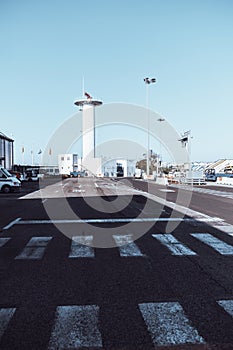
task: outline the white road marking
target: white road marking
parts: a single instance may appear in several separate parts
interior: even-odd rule
[[[158,240],[169,249],[172,253],[172,255],[179,255],[177,256],[184,255],[195,255],[197,254],[176,239],[172,234],[152,234],[152,237]]]
[[[94,250],[92,246],[93,244],[93,236],[75,236],[73,237],[72,238],[71,249],[69,254],[69,258],[94,258],[95,256]]]
[[[181,306],[178,302],[165,302],[163,303],[151,303],[139,304],[139,308],[142,314],[144,320],[147,326],[152,338],[154,345],[159,346],[165,346],[187,344],[196,344],[205,343],[204,339],[199,335],[197,331],[194,327],[190,325],[189,321],[184,312]]]
[[[134,242],[132,238],[132,235],[128,234],[129,235],[113,235],[113,237],[116,243],[119,248],[120,256],[125,257],[134,256],[144,256],[144,255],[140,250],[136,244]]]
[[[17,308],[1,308],[0,311],[0,340],[3,335],[10,321],[13,316],[16,309]]]
[[[6,230],[10,228],[14,225],[18,223],[21,219],[22,218],[18,218],[14,220],[4,227],[3,230]]]
[[[43,256],[47,246],[52,237],[32,237],[29,241],[25,248],[23,250],[19,255],[14,258],[18,260],[26,259],[30,259],[37,260],[42,259]]]
[[[47,199],[43,199],[42,202],[43,203],[44,203],[49,199],[45,198]]]
[[[196,221],[197,219],[187,218],[159,218],[154,217],[150,218],[143,218],[139,217],[137,218],[124,218],[102,219],[86,219],[68,220],[64,219],[46,220],[21,220],[14,223],[14,224],[18,225],[22,225],[51,224],[77,224],[82,223],[80,224],[87,223],[117,223],[134,222],[138,223],[149,222],[167,222],[171,221],[176,222],[186,222],[191,223]],[[211,217],[204,218],[202,217],[198,219],[198,220],[204,222],[214,222],[219,221],[219,218],[209,218]]]
[[[4,237],[0,238],[0,247],[2,247],[12,238],[7,238]]]
[[[95,305],[84,305],[82,306],[61,306],[57,307],[54,328],[53,328],[49,344],[48,350],[75,349],[83,348],[82,349],[91,347],[96,348],[102,348],[102,341],[101,334],[98,328],[98,323],[99,307]]]
[[[176,192],[176,191],[169,189],[159,189],[159,191],[163,192],[172,193]]]
[[[233,300],[220,300],[216,302],[220,305],[220,306],[224,308],[224,309],[229,315],[233,317]]]
[[[233,235],[233,225],[214,225],[213,227],[223,232],[228,234],[229,235]]]
[[[219,239],[208,233],[193,233],[192,236],[198,239],[202,242],[208,245],[219,253],[223,255],[233,255],[233,246],[230,245],[224,242]]]
[[[170,186],[174,187],[194,192],[196,192],[208,194],[214,195],[219,197],[230,198],[228,199],[233,199],[233,192],[224,191],[208,189],[204,188],[196,187],[190,187],[186,185],[172,185]]]

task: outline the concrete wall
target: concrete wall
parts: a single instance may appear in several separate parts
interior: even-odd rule
[[[217,176],[217,180],[216,182],[217,184],[228,185],[232,185],[233,187],[233,176],[232,178],[228,177],[223,177],[219,176],[218,178]]]

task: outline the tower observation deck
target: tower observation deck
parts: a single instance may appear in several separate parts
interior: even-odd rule
[[[75,101],[74,104],[79,107],[82,112],[82,144],[83,162],[90,166],[90,163],[97,163],[90,160],[96,159],[96,155],[95,148],[96,150],[95,133],[95,107],[103,104],[102,100],[93,99],[88,93],[84,93],[86,98],[82,98]]]

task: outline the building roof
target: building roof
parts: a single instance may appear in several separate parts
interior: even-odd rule
[[[1,132],[0,133],[0,139],[3,139],[9,141],[14,142],[14,140],[8,137],[4,134]]]

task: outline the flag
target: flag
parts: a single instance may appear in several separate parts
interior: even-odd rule
[[[53,154],[52,153],[51,147],[49,150],[49,155]]]
[[[22,148],[21,152],[24,153],[25,151],[24,146],[22,146]]]
[[[42,152],[41,148],[38,153],[38,155],[42,153]]]

